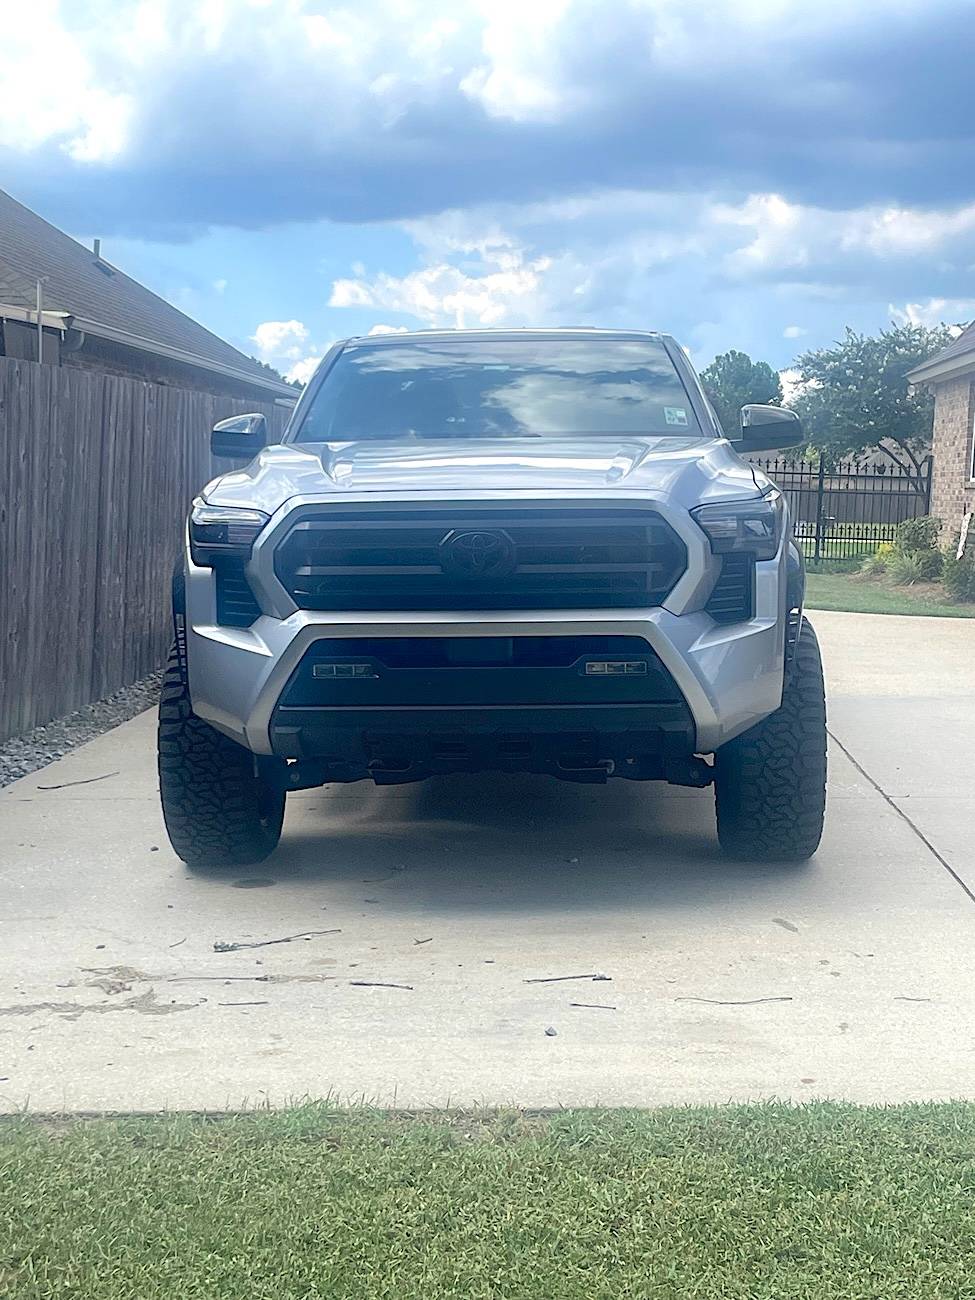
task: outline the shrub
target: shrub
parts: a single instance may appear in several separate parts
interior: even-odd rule
[[[929,556],[924,553],[911,553],[895,552],[887,568],[887,575],[892,583],[896,585],[911,585],[916,582],[928,580],[931,576],[929,572]]]
[[[947,595],[953,600],[960,602],[975,602],[975,544],[969,544],[961,560],[956,558],[958,539],[957,535],[951,546],[944,553],[943,560],[942,581]]]
[[[889,564],[895,553],[892,543],[882,543],[875,552],[864,560],[860,570],[863,574],[874,577],[878,577],[886,574]]]
[[[896,527],[894,549],[904,555],[939,553],[939,533],[941,526],[941,520],[931,515],[904,521]]]

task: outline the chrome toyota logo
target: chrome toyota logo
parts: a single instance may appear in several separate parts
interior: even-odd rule
[[[446,534],[439,546],[441,565],[445,572],[457,577],[472,579],[486,579],[506,576],[513,572],[517,562],[516,549],[513,540],[504,532],[474,531],[454,531]]]

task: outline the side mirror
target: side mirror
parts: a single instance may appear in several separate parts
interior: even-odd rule
[[[258,413],[237,416],[218,422],[211,431],[211,453],[215,458],[250,459],[267,445],[268,433],[266,417]]]
[[[748,404],[741,408],[741,435],[734,442],[735,449],[740,452],[747,452],[778,449],[800,445],[805,440],[799,417],[792,411],[781,407],[758,404]]]

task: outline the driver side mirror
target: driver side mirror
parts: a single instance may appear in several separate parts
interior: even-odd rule
[[[211,431],[211,452],[214,457],[246,460],[251,458],[267,445],[268,431],[266,416],[258,413],[237,416],[218,422]]]
[[[786,408],[760,404],[748,404],[741,408],[741,432],[739,438],[734,440],[734,447],[738,453],[778,449],[800,445],[805,440],[799,416]]]

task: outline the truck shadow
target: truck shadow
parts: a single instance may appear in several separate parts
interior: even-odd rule
[[[540,777],[515,781],[491,774],[445,778],[419,785],[379,789],[363,784],[292,797],[281,846],[258,870],[300,889],[301,882],[353,885],[375,904],[397,910],[557,910],[619,908],[622,903],[699,906],[705,896],[715,901],[740,895],[743,889],[781,888],[782,878],[802,875],[804,869],[729,862],[721,855],[715,836],[712,792],[619,781],[605,786],[575,786]]]

